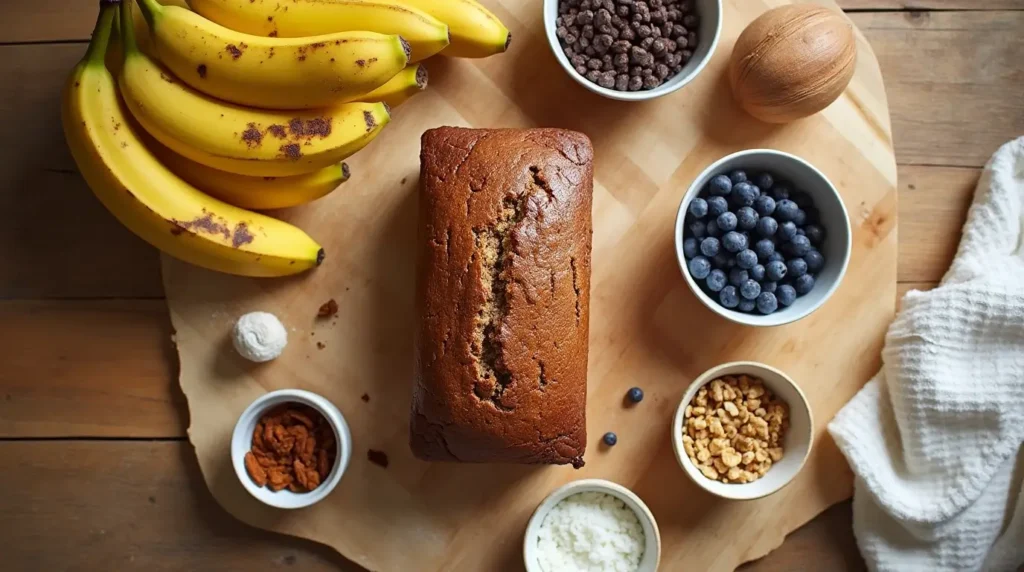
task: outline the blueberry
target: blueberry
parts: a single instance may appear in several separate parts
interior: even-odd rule
[[[745,182],[748,180],[745,172],[741,170],[735,170],[729,173],[728,177],[733,185],[738,183]]]
[[[712,260],[712,264],[715,268],[724,269],[730,268],[730,262],[734,263],[734,259],[730,255],[724,251],[719,251],[719,253],[714,256]]]
[[[770,216],[763,216],[758,221],[756,229],[758,234],[761,236],[768,237],[775,235],[779,227],[777,220]]]
[[[777,282],[771,281],[766,281],[761,282],[762,293],[766,292],[775,293],[778,287]]]
[[[816,273],[822,269],[824,265],[824,257],[819,251],[811,249],[805,254],[803,258],[805,261],[807,266],[807,270],[812,273]]]
[[[810,250],[811,246],[810,240],[805,236],[798,235],[793,237],[789,243],[795,256],[803,256]]]
[[[775,251],[775,243],[770,239],[764,238],[756,242],[754,246],[754,250],[757,255],[759,260],[764,261],[768,259]]]
[[[713,196],[706,200],[708,207],[708,216],[712,218],[716,218],[723,213],[728,211],[728,202],[723,196]]]
[[[805,208],[813,206],[813,201],[808,193],[802,191],[799,191],[792,193],[791,198],[800,208]]]
[[[748,270],[754,268],[758,262],[758,258],[755,252],[749,249],[745,249],[736,254],[737,267]]]
[[[786,184],[782,183],[783,184],[778,183],[772,187],[772,196],[776,202],[786,199],[790,199],[790,188]]]
[[[788,270],[786,265],[780,261],[772,261],[765,265],[766,271],[766,279],[773,281],[781,281],[786,275]],[[696,257],[691,263],[691,270],[694,262],[702,257]]]
[[[711,264],[709,260],[703,256],[697,256],[689,261],[688,267],[692,277],[697,280],[701,280],[707,277],[711,270]]]
[[[708,188],[711,195],[718,196],[728,195],[732,188],[733,183],[728,176],[722,175],[714,176],[709,183]]]
[[[814,286],[815,280],[813,276],[809,274],[805,274],[796,278],[794,282],[794,288],[799,295],[804,295],[810,292]]]
[[[725,272],[720,269],[713,269],[706,278],[706,287],[713,292],[719,292],[726,286],[727,280]]]
[[[754,208],[757,213],[762,216],[769,216],[776,210],[776,202],[772,197],[766,194],[763,194],[757,198],[754,203]]]
[[[697,219],[703,219],[708,213],[708,204],[706,200],[702,198],[695,198],[690,202],[688,209],[689,214],[690,214]]]
[[[740,286],[740,293],[742,297],[752,301],[757,298],[761,292],[761,287],[759,283],[754,280],[748,280]]]
[[[755,184],[762,189],[766,190],[771,188],[774,184],[774,180],[772,176],[767,172],[763,172],[756,176],[754,180]]]
[[[691,237],[684,240],[683,247],[684,257],[689,260],[698,255],[698,243],[697,239]]]
[[[803,258],[794,258],[787,261],[787,274],[794,279],[807,274],[808,269],[808,265]]]
[[[722,240],[722,244],[726,250],[733,253],[737,253],[748,248],[749,241],[745,235],[735,231],[732,231],[725,234]]]
[[[739,295],[735,286],[728,285],[724,287],[719,294],[719,301],[721,305],[727,308],[735,308],[739,302]]]
[[[797,295],[795,289],[790,284],[783,284],[778,286],[776,296],[779,303],[783,306],[790,306],[796,299]]]
[[[788,199],[778,200],[774,215],[777,220],[781,222],[792,221],[799,210],[798,204]]]
[[[734,204],[738,206],[752,206],[759,194],[758,188],[748,183],[735,184],[730,195],[731,201]]]
[[[749,207],[741,207],[736,212],[738,228],[742,230],[753,230],[757,225],[759,218],[759,216],[753,208]]]
[[[707,226],[704,221],[697,220],[691,222],[688,228],[691,236],[698,239],[701,239],[705,237],[707,233]]]
[[[617,435],[613,432],[608,432],[603,435],[602,440],[604,444],[610,447],[616,445],[617,441]]]
[[[778,301],[774,293],[766,292],[761,292],[756,300],[756,308],[763,314],[770,314],[774,312],[778,309]]]
[[[642,401],[644,396],[643,390],[638,387],[633,387],[628,390],[627,395],[629,400],[634,403],[638,403]]]
[[[806,223],[807,217],[806,213],[803,209],[799,209],[796,214],[793,218],[793,222],[799,227],[803,227]]]
[[[724,232],[736,230],[738,222],[738,218],[737,215],[731,212],[724,212],[716,218],[718,228]]]
[[[739,268],[735,268],[729,271],[729,284],[738,287],[744,283],[749,280],[749,275],[748,271]]]
[[[818,246],[823,242],[825,233],[823,228],[816,224],[809,224],[804,227],[805,234],[812,244]]]
[[[742,298],[739,302],[737,309],[743,312],[751,312],[755,309],[756,305],[755,301]]]
[[[785,262],[785,256],[780,252],[776,251],[771,255],[769,256],[767,261],[770,262],[777,261],[781,262]]]
[[[756,281],[761,282],[765,280],[766,274],[766,270],[764,266],[760,264],[758,264],[749,269],[750,277]]]
[[[788,241],[794,238],[797,234],[797,226],[792,222],[784,222],[779,227],[776,236],[779,241]]]
[[[718,238],[712,237],[706,237],[700,244],[700,252],[706,257],[710,258],[715,256],[720,250],[720,242]]]
[[[705,229],[705,236],[721,237],[722,233],[720,229],[719,229],[716,220],[711,220],[706,224]],[[696,222],[701,222],[700,220]]]

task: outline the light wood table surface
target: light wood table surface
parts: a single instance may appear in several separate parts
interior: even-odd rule
[[[60,90],[67,74],[83,53],[96,13],[95,0],[6,0],[0,4],[0,230],[0,487],[5,493],[0,507],[3,535],[0,569],[15,571],[102,570],[357,570],[354,566],[322,546],[251,529],[226,515],[207,492],[186,437],[187,413],[175,380],[176,362],[155,251],[120,226],[86,189],[65,147],[59,119]],[[881,64],[889,99],[899,171],[899,291],[934,287],[951,260],[979,170],[998,145],[1024,132],[1024,0],[839,0],[871,42]],[[852,537],[849,502],[834,507],[789,537],[777,550],[744,570],[859,570],[864,568]]]

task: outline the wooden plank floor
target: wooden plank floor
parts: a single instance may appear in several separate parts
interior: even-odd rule
[[[0,487],[10,492],[0,510],[7,534],[2,552],[4,570],[357,570],[354,566],[319,545],[251,530],[220,511],[204,487],[186,437],[187,413],[175,382],[176,364],[155,252],[118,225],[93,198],[78,175],[64,145],[59,120],[60,88],[68,71],[81,56],[95,16],[94,0],[5,0],[0,9],[0,124],[0,301]],[[881,64],[889,97],[900,178],[900,291],[931,287],[940,279],[956,249],[960,229],[981,167],[998,145],[1024,132],[1024,104],[1019,87],[1024,79],[1024,0],[841,0],[872,44]],[[849,502],[831,509],[789,537],[776,552],[743,568],[751,570],[862,570],[851,531]]]

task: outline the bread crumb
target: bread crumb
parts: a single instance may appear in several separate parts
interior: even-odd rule
[[[330,318],[338,313],[339,307],[335,299],[332,298],[320,306],[317,316],[320,318]]]

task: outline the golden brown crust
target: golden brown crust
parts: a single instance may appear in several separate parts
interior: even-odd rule
[[[591,244],[592,152],[590,141],[582,134],[558,129],[496,130],[441,128],[427,131],[422,137],[419,235],[417,369],[411,420],[411,446],[415,455],[426,460],[568,464],[581,466],[586,443],[585,417]]]

